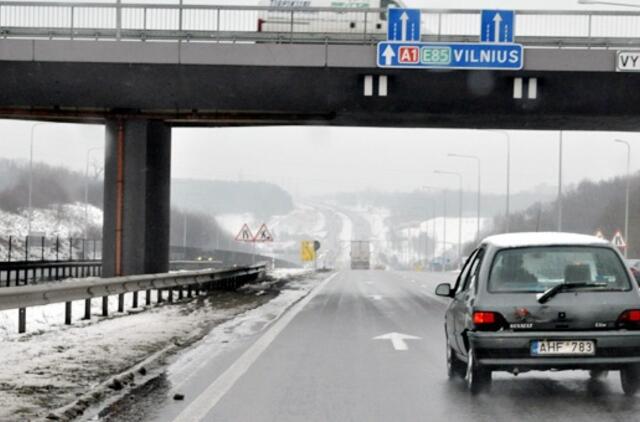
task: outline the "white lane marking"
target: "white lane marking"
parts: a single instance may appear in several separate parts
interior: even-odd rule
[[[373,340],[390,340],[393,346],[396,351],[404,351],[408,350],[408,346],[405,340],[420,340],[421,338],[416,336],[410,335],[394,332],[382,335],[373,338]]]
[[[382,97],[386,97],[388,94],[388,80],[386,75],[380,75],[379,77],[378,90],[378,95]]]
[[[372,295],[369,297],[373,300],[377,301],[381,300],[383,296],[379,295]]]
[[[373,76],[371,75],[366,75],[364,79],[364,96],[372,96],[373,94]]]
[[[530,78],[528,81],[528,98],[532,100],[537,99],[537,78]]]
[[[245,374],[251,366],[306,305],[333,279],[339,274],[336,273],[327,278],[308,295],[295,305],[275,323],[224,372],[211,384],[175,418],[173,422],[191,422],[203,420],[207,415],[233,386],[241,376]]]
[[[523,79],[521,78],[514,78],[513,98],[516,99],[521,99],[523,95]]]

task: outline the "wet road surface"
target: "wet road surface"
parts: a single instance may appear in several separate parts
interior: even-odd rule
[[[169,371],[167,392],[163,400],[154,395],[153,412],[147,412],[147,420],[176,421],[196,420],[217,421],[414,421],[633,421],[640,420],[640,397],[630,399],[622,394],[618,373],[612,372],[603,381],[591,381],[584,371],[526,373],[517,377],[504,373],[494,373],[491,391],[471,397],[462,380],[449,381],[446,376],[443,318],[447,300],[434,297],[432,292],[439,281],[451,281],[453,275],[447,274],[374,271],[342,271],[315,289],[313,293],[264,330],[232,351],[224,354],[202,352],[195,372],[191,367],[188,378],[178,370]],[[407,350],[396,350],[390,340],[373,340],[378,336],[394,332],[420,338],[403,340]],[[172,401],[177,379],[185,401]]]

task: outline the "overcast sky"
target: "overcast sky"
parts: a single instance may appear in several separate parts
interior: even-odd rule
[[[505,182],[505,137],[497,133],[459,130],[296,127],[265,128],[173,129],[173,177],[236,180],[262,180],[278,183],[301,194],[312,194],[373,188],[383,190],[412,190],[424,185],[443,187],[456,187],[456,180],[450,177],[434,175],[432,171],[439,169],[463,172],[466,189],[475,189],[476,173],[474,163],[447,158],[448,152],[478,155],[483,160],[482,179],[484,192],[503,193]],[[623,138],[633,143],[632,171],[640,170],[640,136],[634,133],[580,132],[565,132],[565,184],[573,184],[585,179],[598,180],[624,174],[626,151],[622,145],[613,143],[614,138]],[[531,190],[541,184],[556,186],[558,177],[558,132],[511,131],[512,147],[512,191]],[[35,160],[84,170],[87,149],[103,147],[104,129],[98,125],[46,124],[35,128]],[[503,0],[483,1],[405,0],[409,6],[443,8],[583,9],[575,1],[553,0]],[[31,122],[0,121],[0,157],[28,160]],[[256,4],[255,1],[189,1],[185,3]],[[93,156],[100,157],[102,151],[96,151]]]

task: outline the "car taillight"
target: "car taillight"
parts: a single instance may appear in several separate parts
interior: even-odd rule
[[[496,314],[493,312],[489,312],[477,311],[479,312],[474,312],[473,317],[473,321],[476,326],[480,325],[489,324],[495,324],[496,322]]]
[[[640,329],[640,309],[633,309],[631,310],[627,310],[622,313],[619,317],[617,321],[619,327],[623,328],[627,328]]]

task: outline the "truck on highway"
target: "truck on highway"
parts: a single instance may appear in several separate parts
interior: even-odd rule
[[[367,270],[370,269],[370,241],[351,241],[351,251],[350,255],[351,259],[351,269],[363,269]]]
[[[340,13],[325,11],[294,11],[294,13],[284,10],[280,11],[276,9],[307,8],[364,9],[386,9],[390,7],[406,7],[401,0],[261,0],[258,5],[274,8],[267,10],[260,11],[258,17],[258,32],[297,33],[342,33],[349,34],[378,33],[386,33],[387,19],[386,12],[346,12]]]

